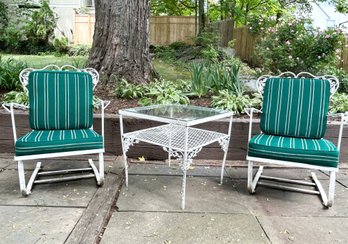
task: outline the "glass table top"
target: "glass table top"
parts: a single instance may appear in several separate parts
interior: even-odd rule
[[[142,115],[146,117],[151,116],[153,117],[179,121],[186,122],[198,120],[213,117],[211,118],[220,117],[229,117],[232,113],[228,111],[210,108],[204,107],[185,105],[152,105],[154,106],[137,107],[120,110],[120,114],[124,114],[123,111],[137,115],[139,115],[135,117],[142,117]]]

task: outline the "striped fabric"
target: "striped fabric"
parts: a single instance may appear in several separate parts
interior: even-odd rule
[[[84,72],[66,71],[56,71],[43,70],[39,71],[32,71],[29,75],[28,87],[29,93],[29,101],[30,107],[29,111],[30,127],[35,130],[66,129],[83,129],[90,128],[93,123],[93,89],[92,78],[90,74]]]
[[[79,129],[77,130],[34,130],[28,133],[20,138],[16,141],[15,150],[16,156],[20,156],[29,155],[51,153],[84,150],[99,149],[103,148],[103,140],[101,136],[97,133],[91,129]]]
[[[263,111],[261,119],[261,129],[264,133],[277,135],[310,138],[321,138],[325,135],[330,93],[330,83],[328,80],[295,78],[271,78],[266,81],[264,92]]]
[[[249,143],[248,156],[280,160],[310,164],[321,166],[337,167],[339,160],[339,153],[335,145],[331,142],[325,139],[311,139],[270,135],[264,133],[253,136]]]

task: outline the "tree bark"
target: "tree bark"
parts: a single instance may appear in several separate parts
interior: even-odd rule
[[[199,34],[200,34],[204,31],[205,27],[205,13],[204,8],[205,0],[199,0],[198,4],[199,12],[198,10],[199,14]]]
[[[155,75],[153,68],[149,51],[149,32],[150,0],[100,0],[95,2],[95,11],[96,21],[92,47],[88,61],[88,65],[98,70],[102,78],[108,80],[112,74],[119,78],[123,78],[132,83],[141,83],[150,81],[153,75]]]

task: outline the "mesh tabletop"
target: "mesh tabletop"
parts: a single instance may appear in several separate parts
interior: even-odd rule
[[[166,124],[168,125],[164,125],[142,130],[126,133],[125,132],[124,136],[132,139],[149,143],[181,151],[185,151],[185,126]],[[187,150],[190,151],[204,146],[228,137],[228,135],[222,133],[205,130],[196,128],[188,127],[188,145]]]

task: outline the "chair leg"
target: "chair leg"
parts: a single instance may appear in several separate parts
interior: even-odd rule
[[[327,207],[331,207],[333,205],[334,201],[335,188],[336,176],[336,172],[331,171],[330,174],[329,192],[328,197],[328,202]]]
[[[248,161],[248,168],[247,183],[247,188],[250,194],[254,193],[254,189],[252,189],[253,172],[253,163],[252,161]]]
[[[103,153],[99,153],[99,167],[100,181],[98,185],[101,186],[104,184],[104,160]]]
[[[20,190],[23,196],[25,197],[31,194],[31,190],[35,180],[41,167],[41,162],[38,162],[29,180],[28,185],[26,185],[24,169],[24,164],[22,160],[19,160],[18,163],[18,170],[19,178]]]
[[[259,166],[259,168],[256,173],[254,177],[253,176],[253,163],[252,161],[248,161],[248,177],[247,184],[248,190],[250,194],[254,194],[255,192],[256,187],[263,171],[263,166]]]
[[[29,192],[27,192],[25,181],[24,167],[23,162],[24,161],[18,161],[18,168],[19,180],[20,190],[23,196],[28,196],[29,194]]]

